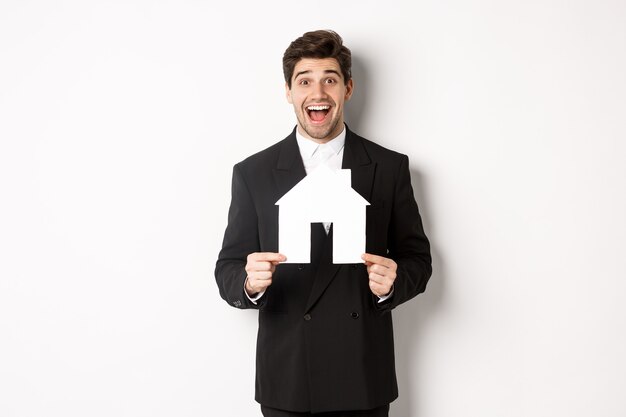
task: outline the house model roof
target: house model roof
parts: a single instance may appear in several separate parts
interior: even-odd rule
[[[323,164],[305,177],[274,204],[281,206],[299,206],[303,205],[312,208],[321,204],[325,205],[330,204],[336,206],[364,206],[370,204],[362,196],[351,187],[351,170],[347,169],[334,170]]]

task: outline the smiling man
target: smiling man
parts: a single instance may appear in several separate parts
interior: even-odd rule
[[[292,71],[293,75],[286,81],[286,93],[288,102],[293,104],[298,122],[298,129],[300,134],[318,143],[325,143],[335,138],[344,130],[343,111],[344,104],[351,96],[353,88],[353,81],[342,74],[338,61],[334,58],[302,58],[295,65]]]
[[[365,416],[388,416],[389,405],[398,395],[395,368],[391,310],[424,291],[431,274],[430,249],[411,187],[408,158],[363,138],[348,129],[344,121],[344,106],[352,96],[351,54],[339,35],[331,31],[307,32],[291,43],[282,57],[287,101],[294,107],[298,125],[285,139],[235,165],[233,172],[232,197],[227,226],[215,273],[221,297],[233,307],[259,309],[256,363],[256,398],[265,417],[312,416],[336,417]],[[274,203],[321,163],[335,169],[351,169],[352,187],[372,204],[367,208],[366,251],[362,256],[363,263],[347,265],[332,264],[332,224],[312,224],[311,264],[285,264],[286,256],[278,252],[278,209]]]

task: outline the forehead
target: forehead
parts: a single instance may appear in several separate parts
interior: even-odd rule
[[[299,74],[306,72],[307,74],[320,75],[329,72],[337,72],[341,77],[341,69],[338,61],[334,58],[303,58],[297,62],[294,68],[293,75],[294,80]]]

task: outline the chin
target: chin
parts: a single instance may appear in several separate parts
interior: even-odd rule
[[[324,139],[328,139],[332,132],[332,129],[328,128],[330,129],[321,130],[315,129],[309,129],[307,132],[312,138],[320,140]]]

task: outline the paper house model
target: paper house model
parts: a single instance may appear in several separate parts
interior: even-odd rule
[[[351,173],[350,169],[332,170],[325,165],[321,165],[304,178],[275,203],[279,206],[279,252],[287,256],[287,263],[310,263],[311,243],[311,223],[322,222],[333,223],[333,264],[349,263],[362,263],[361,254],[365,252],[366,242],[366,206],[370,204],[357,192],[351,188]]]

